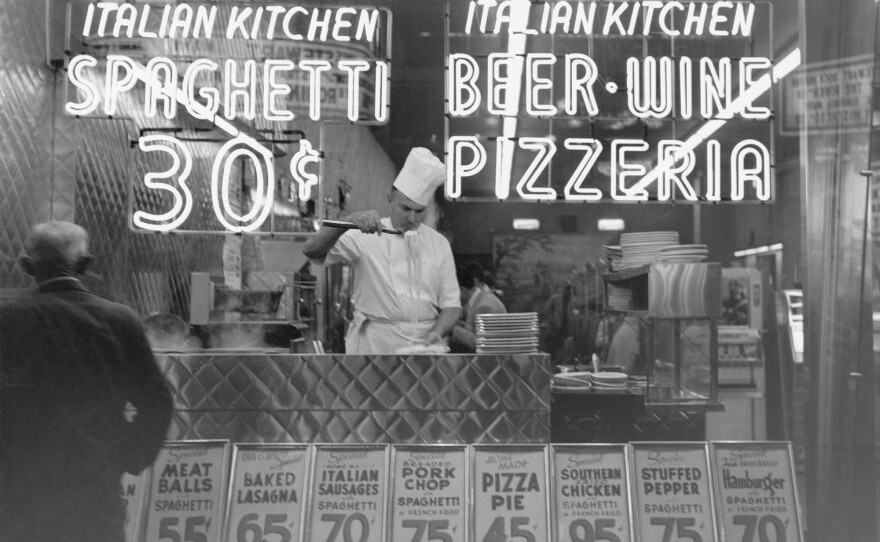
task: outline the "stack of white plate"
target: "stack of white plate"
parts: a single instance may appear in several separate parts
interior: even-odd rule
[[[608,308],[618,310],[628,310],[632,308],[632,291],[631,287],[619,286],[613,283],[607,283],[607,304]]]
[[[591,391],[591,372],[566,372],[554,375],[551,379],[551,390],[562,393],[573,393],[587,391]]]
[[[643,375],[629,375],[627,386],[629,390],[640,393],[644,393],[647,388],[647,377]]]
[[[611,372],[599,372],[593,374],[591,380],[592,390],[596,393],[620,393],[626,390],[628,377],[627,373]]]
[[[529,312],[525,313],[489,314],[480,314],[476,316],[476,332],[477,336],[476,349],[478,354],[534,353],[538,351],[538,316],[536,312]]]
[[[621,261],[623,255],[621,245],[603,245],[603,249],[605,258],[608,263],[610,271],[617,271],[621,269]]]
[[[648,265],[659,260],[660,249],[679,244],[679,236],[677,231],[659,231],[655,232],[621,233],[621,243],[622,253],[621,266],[625,269]]]
[[[676,263],[689,263],[702,261],[708,257],[708,249],[706,245],[702,244],[690,244],[688,245],[681,245],[669,246],[659,249],[658,259],[663,262]]]

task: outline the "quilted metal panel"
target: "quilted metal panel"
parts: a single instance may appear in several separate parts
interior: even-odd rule
[[[22,245],[31,225],[48,217],[48,209],[45,204],[49,201],[51,164],[47,157],[51,156],[50,135],[53,107],[54,74],[45,64],[44,26],[45,3],[26,0],[11,0],[4,3],[0,13],[0,86],[0,216],[2,220],[0,231],[0,288],[22,288],[32,283],[16,264],[16,260],[22,253]]]
[[[378,356],[220,355],[207,353],[186,355],[170,354],[156,355],[167,380],[175,392],[175,415],[169,439],[224,438],[239,442],[261,442],[524,443],[549,442],[549,358],[545,355],[485,356]]]
[[[552,441],[575,443],[623,443],[637,441],[705,441],[705,412],[668,409],[662,410],[645,410],[644,395],[630,394],[592,394],[574,395],[554,394],[552,400]]]

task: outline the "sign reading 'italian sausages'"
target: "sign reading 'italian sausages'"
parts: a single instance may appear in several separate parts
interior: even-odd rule
[[[153,541],[210,542],[220,540],[226,483],[229,441],[212,441],[167,442],[162,448],[153,464],[148,507],[146,516],[144,540]]]
[[[711,447],[720,520],[725,539],[743,542],[801,542],[802,536],[795,489],[790,444],[780,442],[738,442],[734,443],[713,443]]]
[[[548,524],[547,449],[543,446],[512,446],[486,445],[473,447],[473,496],[474,542],[505,542],[512,540],[527,542],[545,541],[550,539]]]
[[[626,445],[598,445],[556,445],[552,446],[556,538],[557,542],[585,542],[589,541],[632,542],[632,526],[629,499]]]
[[[229,542],[258,542],[264,540],[278,540],[286,542],[298,542],[301,537],[309,454],[307,445],[274,444],[243,445],[234,448],[230,495],[226,523],[226,535],[223,539]]]
[[[467,531],[467,446],[452,445],[448,446],[399,446],[394,448],[394,466],[391,535],[392,542],[441,542],[464,539]]]
[[[142,524],[147,484],[147,470],[145,470],[138,475],[132,475],[128,473],[123,473],[121,480],[121,495],[126,507],[125,534],[125,540],[129,542],[135,542],[142,526]]]
[[[706,445],[702,443],[632,443],[633,483],[636,523],[640,540],[649,541],[686,540],[690,542],[713,542],[717,540]]]
[[[315,450],[311,489],[312,498],[307,531],[305,540],[313,542],[380,542],[384,540],[389,449],[387,445],[316,445]]]

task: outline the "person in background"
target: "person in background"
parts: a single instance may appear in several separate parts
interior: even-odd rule
[[[20,264],[37,282],[36,290],[26,297],[0,304],[0,542],[124,542],[125,506],[120,493],[122,472],[137,474],[152,464],[167,432],[172,412],[172,397],[151,351],[138,316],[129,308],[89,293],[77,278],[90,262],[86,230],[69,222],[49,222],[36,225],[26,242]]]
[[[415,344],[446,349],[445,341],[461,314],[460,293],[455,277],[455,267],[450,244],[442,234],[423,224],[426,209],[445,176],[445,166],[425,148],[415,148],[410,153],[403,168],[394,181],[390,197],[391,207],[390,217],[381,218],[375,210],[355,212],[342,218],[355,224],[358,230],[344,230],[325,226],[304,245],[303,253],[316,263],[328,264],[346,262],[352,265],[354,278],[352,298],[354,314],[346,333],[346,354],[394,354]],[[382,227],[400,230],[404,235],[382,234]]]
[[[596,349],[600,352],[600,357],[604,357],[604,365],[609,366],[619,367],[628,373],[640,372],[644,370],[644,364],[641,357],[642,326],[639,318],[635,316],[621,316],[617,315],[599,323],[595,341]]]
[[[541,312],[544,317],[544,322],[546,326],[544,347],[556,364],[560,363],[559,355],[567,338],[571,336],[570,323],[570,308],[573,288],[570,283],[562,283],[545,303]]]
[[[453,342],[469,352],[476,352],[476,316],[482,314],[506,313],[507,311],[504,305],[500,300],[485,283],[482,267],[475,261],[457,267],[457,276],[459,287],[461,291],[461,301],[464,307],[465,319],[455,326],[452,333]]]

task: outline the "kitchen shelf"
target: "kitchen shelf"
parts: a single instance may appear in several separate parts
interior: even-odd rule
[[[720,291],[721,267],[718,263],[695,262],[691,263],[657,263],[602,275],[605,287],[605,313],[636,318],[626,318],[621,325],[632,326],[639,343],[639,357],[647,375],[647,386],[645,390],[645,407],[652,410],[699,410],[712,411],[723,410],[724,406],[718,399],[718,326],[721,313]],[[624,288],[630,292],[632,310],[608,307],[607,299],[625,295]]]

